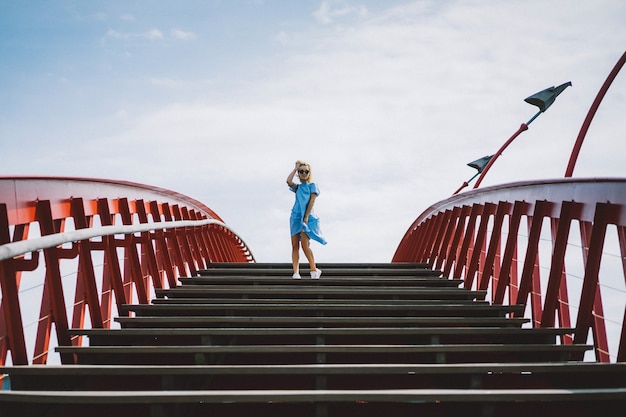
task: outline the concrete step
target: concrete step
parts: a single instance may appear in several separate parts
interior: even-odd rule
[[[531,321],[527,318],[519,317],[510,318],[506,317],[474,317],[452,316],[443,317],[379,316],[321,316],[317,317],[307,316],[263,316],[255,315],[245,316],[154,316],[132,317],[118,317],[114,320],[125,328],[158,327],[182,327],[193,328],[238,327],[242,326],[253,327],[279,326],[284,327],[339,327],[350,326],[354,327],[387,326],[411,326],[434,327],[448,326],[457,327],[483,327],[487,326],[510,327],[519,327]]]
[[[264,345],[163,346],[63,346],[55,348],[58,353],[76,355],[80,364],[231,364],[344,363],[450,363],[473,362],[525,362],[548,361],[568,361],[573,354],[582,354],[593,347],[588,345],[504,344],[392,345],[388,344],[366,345]]]
[[[485,299],[487,292],[462,289],[462,280],[447,280],[424,264],[319,264],[324,273],[321,280],[305,279],[306,266],[302,266],[303,280],[292,280],[290,264],[213,264],[197,277],[182,278],[179,288],[156,290],[156,298],[148,305],[123,305],[116,322],[122,329],[70,329],[78,346],[60,346],[55,351],[76,358],[78,365],[6,367],[0,371],[10,375],[12,390],[0,391],[0,413],[23,417],[72,415],[152,417],[249,416],[268,415],[283,417],[408,416],[525,416],[584,415],[621,416],[626,405],[626,365],[577,362],[593,346],[569,343],[573,329],[523,328],[530,320],[523,317],[524,306],[490,305]]]
[[[307,285],[340,287],[345,286],[357,286],[384,287],[388,286],[419,287],[458,287],[464,282],[460,279],[448,279],[438,276],[434,277],[426,276],[397,276],[373,277],[360,275],[352,276],[334,276],[325,271],[320,279],[311,279],[308,273],[301,274],[301,279],[293,279],[291,272],[287,271],[282,275],[216,275],[178,278],[181,285],[283,285],[303,286]]]
[[[346,344],[351,341],[362,344],[414,344],[418,345],[441,344],[499,343],[532,344],[555,344],[561,336],[573,333],[573,329],[558,329],[550,328],[532,329],[488,327],[466,328],[388,327],[376,327],[304,328],[290,327],[278,328],[240,327],[242,328],[158,328],[104,329],[71,329],[69,334],[89,337],[89,346],[131,345],[136,346],[157,345],[246,345],[263,343],[280,344]]]
[[[483,300],[487,291],[473,291],[456,288],[447,288],[441,289],[437,288],[403,287],[365,287],[361,286],[339,287],[304,285],[250,285],[246,286],[236,285],[184,285],[180,287],[168,289],[156,289],[156,296],[160,298],[166,297],[171,298],[177,297],[216,298],[237,295],[241,297],[266,299],[290,297],[297,298],[320,298],[357,299],[365,301],[372,299],[399,299],[422,300]]]
[[[167,416],[213,416],[270,415],[275,417],[290,416],[378,416],[388,414],[395,416],[426,415],[430,416],[465,415],[477,416],[502,415],[516,417],[532,415],[539,416],[571,415],[576,416],[621,416],[626,402],[626,388],[594,388],[572,389],[546,388],[542,389],[503,389],[499,390],[471,389],[324,390],[200,390],[164,391],[0,391],[0,404],[11,408],[15,414],[21,417],[32,417],[44,415],[87,415],[94,417],[125,415],[138,417]]]
[[[346,316],[351,315],[376,317],[381,316],[436,317],[458,316],[463,317],[504,317],[509,314],[520,314],[524,311],[522,305],[507,306],[478,303],[448,303],[444,304],[435,302],[429,304],[408,302],[402,303],[371,304],[364,300],[359,304],[340,303],[342,302],[317,304],[297,303],[290,304],[267,301],[254,303],[220,303],[178,304],[122,305],[121,310],[125,313],[133,313],[138,316],[233,316],[285,315],[289,317],[300,316]]]
[[[322,277],[339,277],[343,276],[356,277],[378,277],[397,276],[420,277],[441,277],[441,271],[424,268],[419,265],[414,264],[389,266],[382,264],[325,264],[321,263],[316,266],[323,271]],[[288,264],[234,264],[229,266],[215,267],[204,269],[198,271],[198,276],[279,276],[290,278],[293,273],[292,265]],[[303,265],[300,269],[300,274],[307,277],[310,271],[307,265]]]
[[[241,365],[44,365],[0,367],[0,374],[10,375],[12,389],[19,390],[109,390],[139,390],[244,389],[266,390],[281,389],[404,389],[408,388],[499,389],[554,387],[565,389],[596,388],[622,388],[626,382],[626,363],[611,364],[586,362],[545,362],[541,363],[472,363],[450,364],[334,364]]]

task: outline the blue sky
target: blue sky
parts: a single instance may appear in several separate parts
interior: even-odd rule
[[[247,241],[258,261],[290,261],[288,219],[293,199],[284,182],[296,159],[309,160],[321,191],[316,207],[329,245],[314,247],[319,261],[389,261],[408,225],[429,205],[450,195],[475,172],[465,163],[495,152],[536,110],[522,99],[545,88],[570,81],[574,84],[559,96],[556,103],[508,148],[486,177],[481,186],[530,179],[563,177],[575,138],[592,101],[626,46],[626,2],[615,0],[586,2],[527,0],[312,1],[262,0],[252,1],[0,1],[0,144],[2,151],[1,175],[54,175],[110,178],[144,183],[179,191],[207,204]],[[588,135],[573,176],[624,176],[626,75],[620,74],[607,94]]]

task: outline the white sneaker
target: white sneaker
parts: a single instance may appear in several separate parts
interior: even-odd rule
[[[292,276],[293,279],[300,279],[301,277],[301,275],[300,274],[296,272],[296,274],[295,272]]]
[[[319,279],[322,273],[322,270],[318,268],[316,271],[311,271],[311,278],[314,279]]]

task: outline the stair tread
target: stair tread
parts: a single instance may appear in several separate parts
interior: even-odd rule
[[[352,309],[372,309],[381,310],[386,309],[409,310],[429,310],[436,309],[439,311],[455,310],[470,311],[476,310],[489,311],[515,312],[521,310],[523,306],[494,305],[478,303],[413,303],[409,301],[399,302],[391,302],[384,304],[372,304],[365,302],[358,304],[344,304],[339,301],[332,303],[315,304],[295,303],[288,304],[284,303],[275,303],[264,301],[258,301],[255,303],[217,303],[211,304],[207,303],[189,304],[177,305],[179,304],[123,304],[122,309],[129,311],[190,310],[238,309],[248,309],[252,308],[261,310],[278,308],[281,309],[287,308],[298,309],[337,309],[341,310]]]
[[[0,402],[9,402],[91,404],[110,403],[143,403],[148,399],[150,403],[203,402],[226,402],[230,401],[261,402],[275,401],[290,402],[330,402],[363,401],[404,402],[426,401],[431,402],[457,402],[512,401],[518,402],[527,401],[598,401],[604,399],[626,399],[626,388],[595,388],[573,389],[545,388],[541,389],[402,389],[376,390],[214,390],[152,391],[0,391]]]
[[[269,300],[262,297],[257,297],[251,298],[247,295],[240,298],[226,297],[189,298],[176,296],[172,297],[169,294],[167,297],[151,299],[151,304],[223,304],[225,303],[230,304],[235,303],[242,304],[267,303]],[[449,303],[453,301],[457,304],[488,304],[486,300],[471,298],[470,297],[464,298],[459,297],[457,298],[448,298],[444,300],[440,300],[425,298],[416,298],[418,299],[406,298],[372,299],[367,301],[368,305],[391,304],[405,304],[409,303],[420,304],[435,303],[440,304]],[[344,304],[361,304],[364,302],[362,298],[351,299],[330,297],[321,298],[317,297],[303,298],[275,298],[271,299],[271,303],[276,304],[309,304],[316,303],[320,305],[336,303],[340,302]],[[157,292],[157,296],[164,295]]]
[[[405,269],[432,270],[429,264],[416,262],[329,262],[316,263],[320,268],[349,269],[376,269],[380,268],[391,269]],[[212,262],[206,270],[242,268],[259,269],[288,269],[292,268],[292,264],[283,262],[256,262],[252,263],[232,262]],[[301,263],[301,270],[309,266]]]
[[[626,363],[614,364],[583,362],[581,358],[594,347],[589,344],[569,343],[576,329],[521,327],[531,321],[523,316],[527,306],[491,304],[487,298],[489,291],[463,288],[463,279],[449,279],[426,264],[336,263],[317,264],[325,272],[321,280],[309,280],[306,265],[301,266],[302,280],[291,279],[292,265],[287,263],[211,264],[196,276],[179,278],[180,286],[153,290],[156,297],[147,304],[121,304],[115,320],[121,328],[69,329],[69,333],[79,346],[59,346],[54,349],[64,357],[75,358],[80,365],[0,367],[0,372],[11,376],[18,390],[0,391],[0,403],[16,404],[64,407],[121,404],[138,405],[164,416],[171,410],[191,410],[200,404],[212,406],[201,410],[217,414],[225,404],[252,404],[251,413],[264,404],[300,404],[319,416],[336,415],[330,407],[364,407],[368,404],[407,405],[413,406],[450,404],[444,410],[485,409],[483,405],[518,404],[584,404],[587,408],[599,401],[626,403]]]
[[[559,345],[551,344],[441,344],[419,345],[385,344],[353,345],[345,344],[323,345],[306,345],[302,344],[290,345],[282,344],[280,345],[212,345],[190,346],[60,346],[55,349],[59,352],[112,352],[141,353],[145,352],[168,353],[203,352],[244,352],[252,353],[273,352],[277,353],[310,352],[443,352],[460,352],[473,351],[480,352],[489,351],[496,352],[519,351],[549,351],[553,350],[566,351],[582,351],[592,349],[592,345],[578,344]]]
[[[347,287],[341,286],[323,286],[318,283],[313,281],[304,283],[295,279],[291,279],[289,284],[257,284],[244,287],[240,285],[217,284],[209,282],[196,284],[186,283],[189,281],[183,281],[183,285],[179,287],[166,289],[159,291],[166,292],[180,292],[184,291],[205,292],[214,291],[247,293],[264,292],[277,292],[275,293],[287,292],[291,293],[296,292],[304,293],[311,292],[334,294],[339,293],[353,293],[353,292],[365,294],[374,293],[394,293],[437,294],[458,293],[483,294],[487,291],[473,291],[454,286],[444,287],[424,287],[416,285],[411,287],[406,285],[398,286],[388,285],[377,287],[370,285],[351,285]],[[202,282],[196,279],[192,282]]]
[[[293,315],[288,317],[284,316],[150,316],[128,317],[115,317],[116,322],[128,324],[135,323],[174,323],[181,325],[186,323],[202,325],[215,324],[224,324],[243,323],[247,324],[264,323],[308,323],[317,325],[321,323],[334,324],[390,323],[394,324],[419,323],[423,325],[430,324],[449,324],[461,326],[475,324],[485,325],[485,323],[515,326],[530,322],[530,319],[521,317],[508,318],[504,317],[468,317],[460,316],[426,317],[389,316],[385,317],[375,316],[326,316],[318,317]]]
[[[560,335],[573,333],[574,329],[570,328],[541,328],[537,329],[523,328],[510,328],[494,327],[482,328],[478,327],[468,328],[445,327],[441,328],[407,327],[355,327],[314,328],[308,327],[300,328],[296,327],[246,328],[234,328],[142,328],[102,329],[69,329],[70,334],[94,335],[139,334],[157,335],[161,334],[170,335],[192,335],[196,334],[201,335],[257,334],[261,335],[274,334],[306,334],[319,335],[372,334],[382,335],[389,334],[420,334],[429,335],[452,334],[468,334],[472,335],[487,334],[510,334],[514,335],[529,334],[537,334]]]
[[[523,363],[473,363],[427,364],[380,363],[356,364],[293,364],[235,365],[98,365],[79,364],[75,365],[46,365],[6,366],[0,367],[0,373],[15,375],[35,375],[43,373],[62,374],[88,374],[92,373],[115,374],[137,373],[142,374],[202,374],[209,373],[232,374],[241,374],[258,373],[263,374],[286,373],[306,374],[387,373],[451,374],[468,373],[571,373],[588,372],[611,373],[626,373],[626,363],[568,362],[527,362]]]

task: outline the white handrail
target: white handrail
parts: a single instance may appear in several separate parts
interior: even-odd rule
[[[94,237],[121,234],[127,234],[172,228],[201,226],[209,224],[215,224],[223,227],[238,236],[235,232],[222,222],[214,219],[196,220],[197,221],[188,220],[165,222],[143,223],[132,225],[115,225],[81,229],[53,234],[31,239],[0,245],[0,261],[9,259],[29,253],[71,242],[86,240]]]

